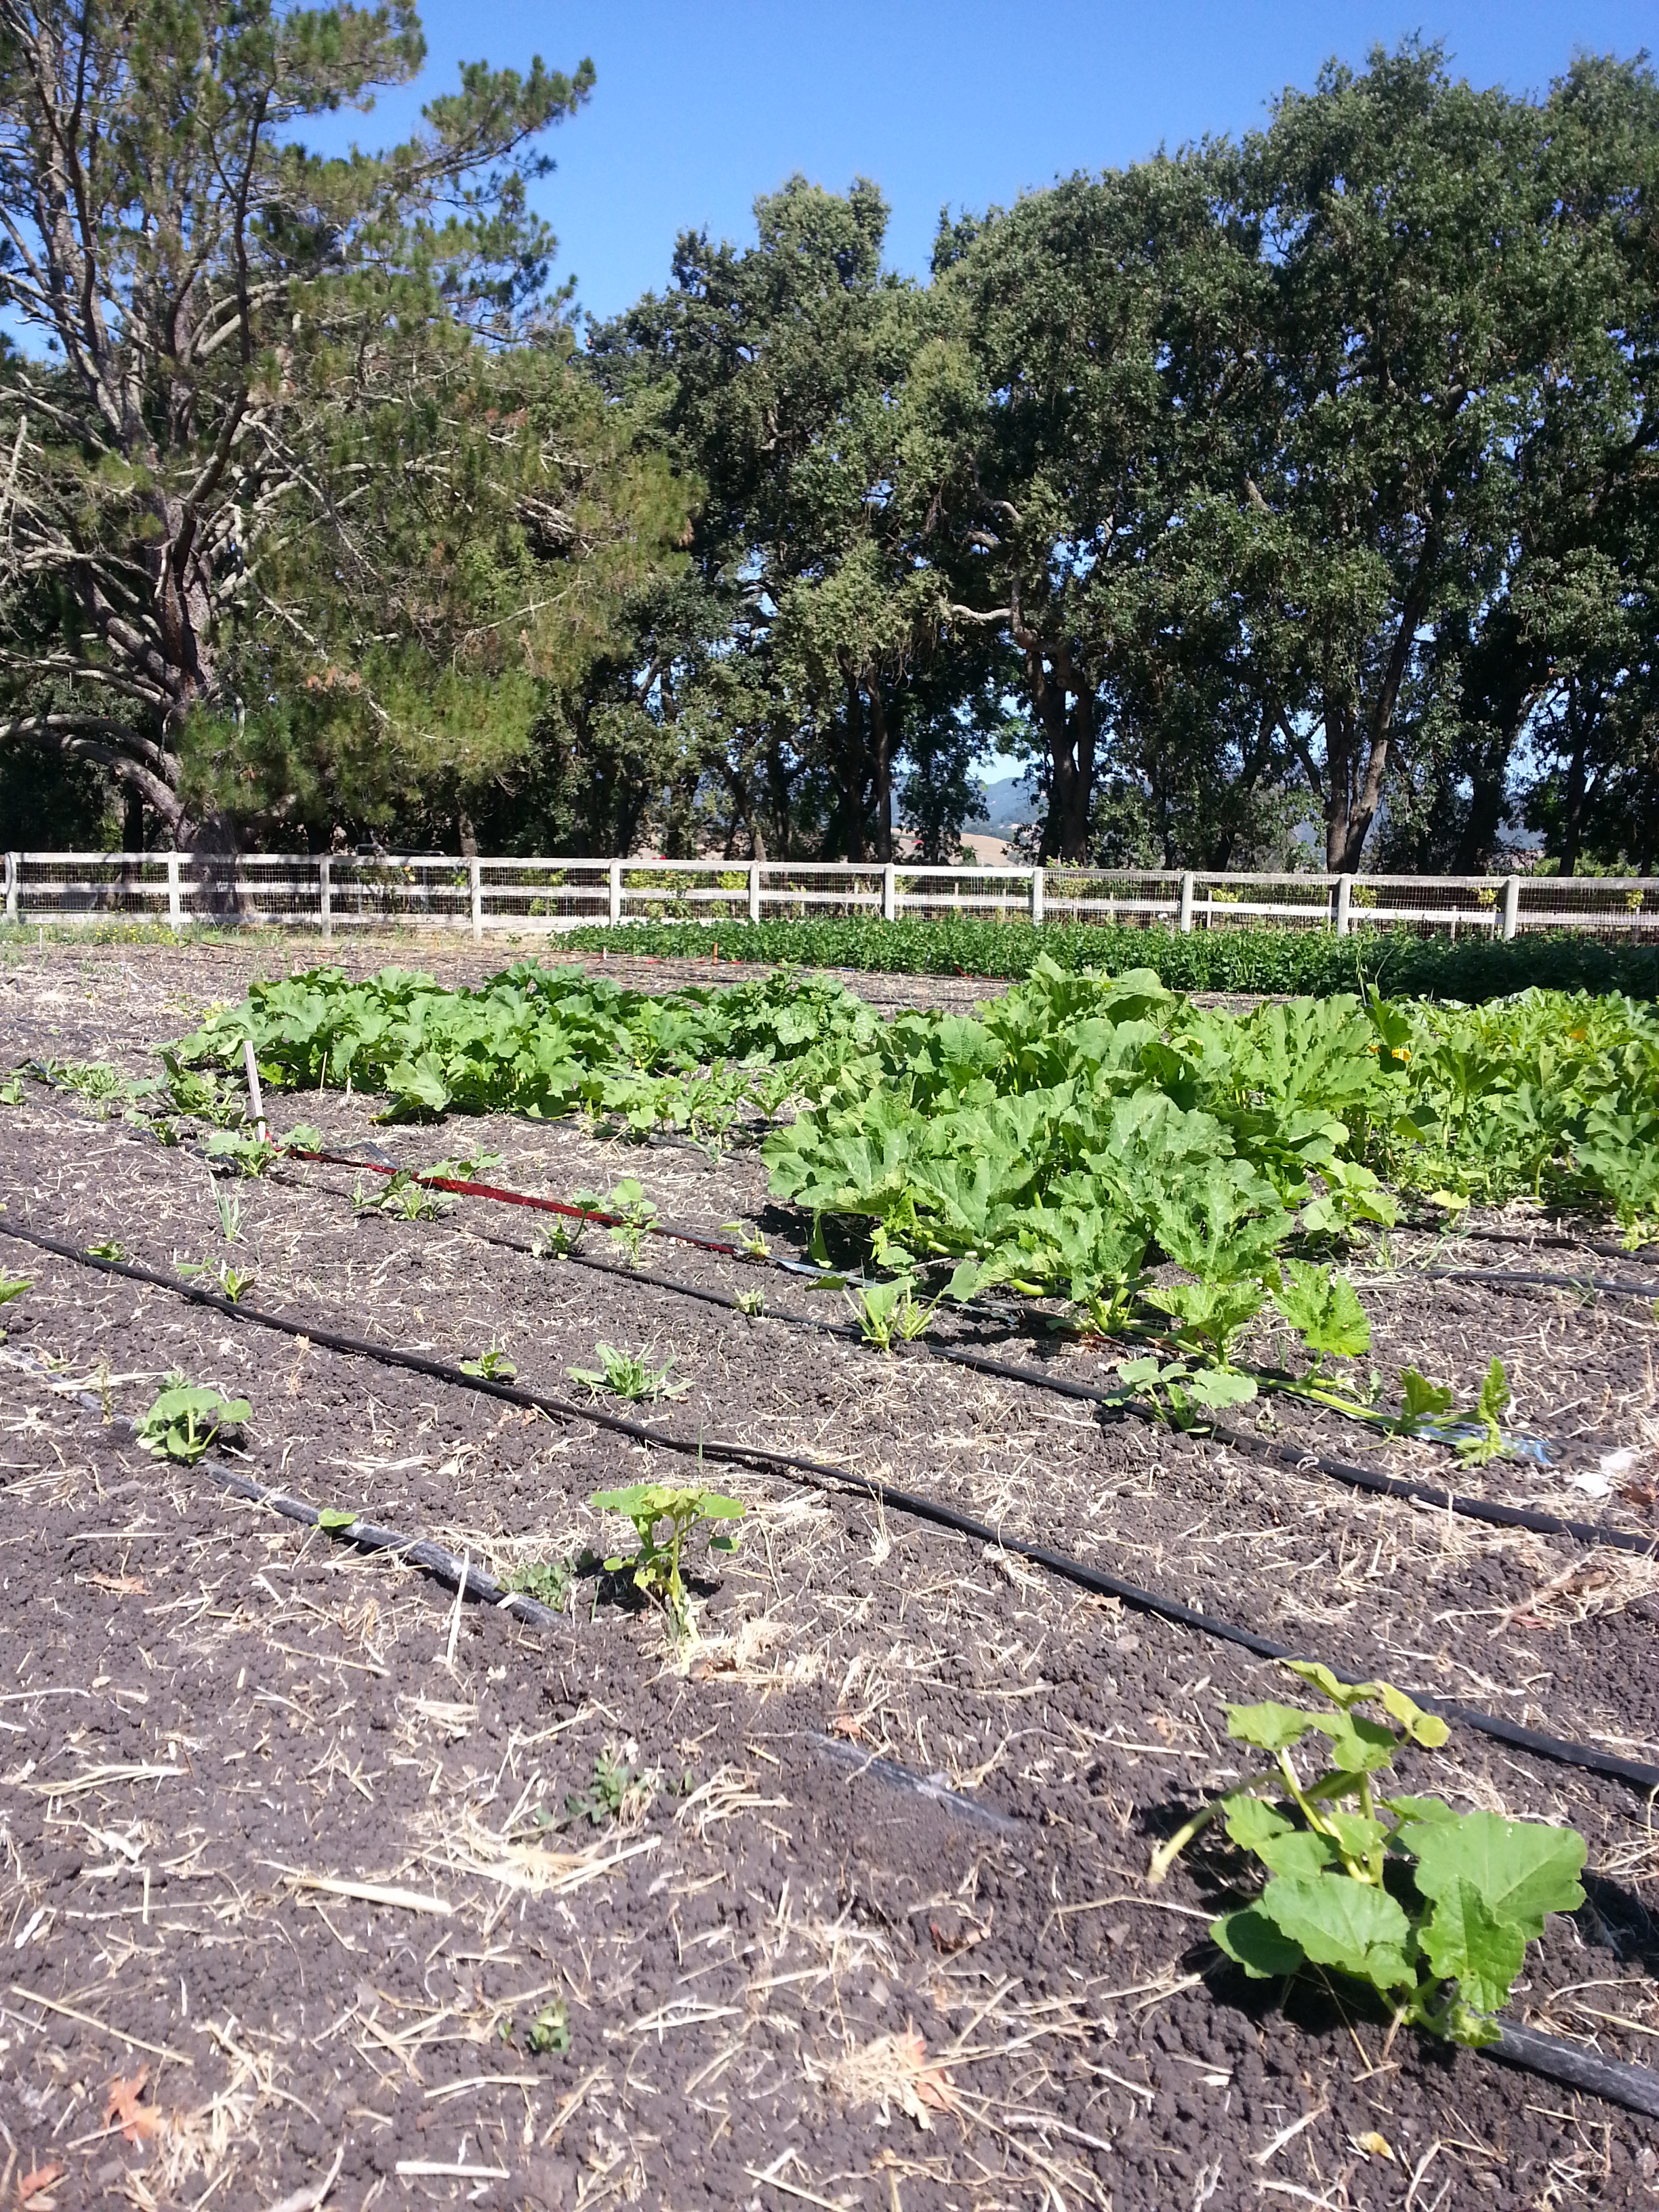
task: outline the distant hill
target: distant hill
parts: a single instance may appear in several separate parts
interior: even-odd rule
[[[963,824],[965,832],[1005,836],[1011,830],[1036,818],[1039,805],[1025,788],[1024,776],[1010,776],[986,786],[987,802],[980,814]]]

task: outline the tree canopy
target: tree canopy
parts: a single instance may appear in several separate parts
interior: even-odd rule
[[[1418,41],[1280,95],[1257,131],[1059,181],[1006,209],[943,219],[925,281],[885,265],[886,204],[867,179],[836,193],[798,175],[757,200],[753,244],[683,234],[665,288],[579,340],[528,187],[547,168],[546,134],[591,97],[593,70],[466,69],[405,145],[325,156],[306,147],[307,125],[415,75],[423,48],[408,9],[287,11],[266,0],[131,0],[121,12],[0,0],[0,291],[18,341],[1,361],[0,803],[70,826],[114,782],[161,836],[201,845],[357,839],[523,849],[953,859],[991,745],[1027,763],[1042,856],[1105,864],[1480,869],[1524,823],[1562,866],[1653,866],[1659,840],[1659,86],[1644,58],[1580,58],[1539,98],[1472,87]]]

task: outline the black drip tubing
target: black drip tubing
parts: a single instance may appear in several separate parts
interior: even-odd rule
[[[836,1467],[757,1446],[664,1432],[623,1416],[526,1389],[516,1384],[468,1373],[441,1361],[253,1308],[134,1262],[111,1261],[6,1221],[0,1233],[77,1264],[157,1287],[235,1320],[277,1331],[350,1357],[367,1358],[567,1421],[586,1422],[613,1433],[684,1456],[775,1470],[807,1486],[860,1494],[921,1520],[1030,1560],[1078,1586],[1273,1662],[1306,1656],[1236,1624],[1212,1617],[1057,1552],[997,1529],[937,1500]],[[1482,1710],[1413,1691],[1424,1708],[1537,1756],[1623,1781],[1645,1790],[1659,1791],[1659,1767],[1523,1728]]]

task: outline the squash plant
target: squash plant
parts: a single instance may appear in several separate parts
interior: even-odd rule
[[[740,1501],[703,1488],[680,1488],[653,1484],[593,1494],[589,1502],[596,1510],[619,1513],[633,1522],[639,1547],[634,1555],[608,1558],[604,1564],[608,1573],[631,1567],[633,1584],[645,1597],[662,1607],[677,1637],[684,1637],[690,1630],[690,1601],[681,1575],[682,1552],[687,1538],[702,1522],[716,1522],[740,1518],[744,1510]],[[738,1548],[738,1531],[710,1535],[711,1549],[729,1553]],[[657,1529],[665,1522],[664,1533],[659,1540]]]
[[[167,1376],[167,1385],[137,1423],[137,1439],[143,1449],[191,1464],[202,1457],[223,1431],[237,1428],[251,1416],[251,1405],[244,1398],[228,1399],[211,1386],[190,1386],[180,1373]]]
[[[1386,1682],[1346,1683],[1318,1662],[1289,1662],[1289,1670],[1323,1696],[1331,1711],[1272,1703],[1227,1706],[1229,1735],[1271,1756],[1271,1768],[1243,1779],[1204,1808],[1154,1855],[1148,1877],[1157,1884],[1194,1834],[1218,1817],[1232,1843],[1257,1859],[1268,1877],[1256,1899],[1212,1923],[1212,1939],[1253,1979],[1291,1976],[1309,1963],[1336,1970],[1373,1986],[1402,2022],[1465,2045],[1497,2040],[1494,2021],[1549,1913],[1571,1911],[1582,1903],[1585,1840],[1572,1829],[1480,1811],[1459,1814],[1438,1797],[1382,1792],[1377,1780],[1407,1745],[1437,1749],[1448,1736],[1446,1723]],[[1322,1771],[1304,1775],[1291,1755],[1310,1738],[1324,1754]],[[1384,1718],[1360,1711],[1380,1705]]]

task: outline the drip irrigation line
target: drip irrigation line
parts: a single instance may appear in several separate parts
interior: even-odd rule
[[[1498,2042],[1483,2047],[1485,2055],[1652,2117],[1659,2118],[1659,2072],[1638,2064],[1618,2061],[1499,2016]],[[360,1519],[323,1533],[368,1553],[392,1553],[468,1597],[509,1613],[532,1628],[562,1632],[566,1626],[561,1615],[525,1594],[513,1591],[442,1547]],[[942,1776],[922,1776],[902,1765],[814,1730],[806,1738],[813,1750],[855,1772],[937,1802],[943,1808],[1000,1834],[1017,1834],[1024,1824],[948,1786]],[[190,1465],[224,1490],[312,1528],[322,1528],[322,1510],[246,1475],[209,1453]],[[86,1391],[68,1394],[86,1411],[104,1414],[100,1401]],[[29,1360],[0,1349],[0,1359],[21,1370],[39,1371]],[[117,1416],[108,1424],[131,1440],[138,1425]]]
[[[1497,2043],[1483,2046],[1486,2054],[1659,2119],[1659,2072],[1644,2065],[1610,2059],[1582,2046],[1499,2017],[1495,2023],[1500,2033]]]
[[[810,1730],[805,1740],[819,1754],[851,1770],[855,1776],[868,1777],[938,1803],[957,1815],[999,1833],[1018,1834],[1025,1824],[949,1787],[944,1775],[923,1775],[899,1763],[817,1730]]]
[[[865,1496],[887,1508],[1031,1561],[1077,1586],[1274,1662],[1305,1656],[1286,1645],[1118,1577],[1090,1564],[992,1527],[932,1497],[909,1492],[842,1468],[739,1442],[677,1435],[617,1414],[482,1376],[403,1348],[385,1346],[286,1316],[270,1314],[137,1263],[105,1258],[8,1221],[0,1221],[0,1234],[94,1270],[147,1284],[249,1325],[262,1327],[350,1357],[363,1358],[567,1421],[585,1422],[639,1443],[702,1462],[712,1460],[779,1474],[808,1488]],[[1497,1740],[1543,1758],[1628,1783],[1644,1790],[1659,1792],[1659,1766],[1624,1759],[1589,1746],[1543,1734],[1462,1703],[1412,1692],[1422,1706]]]

